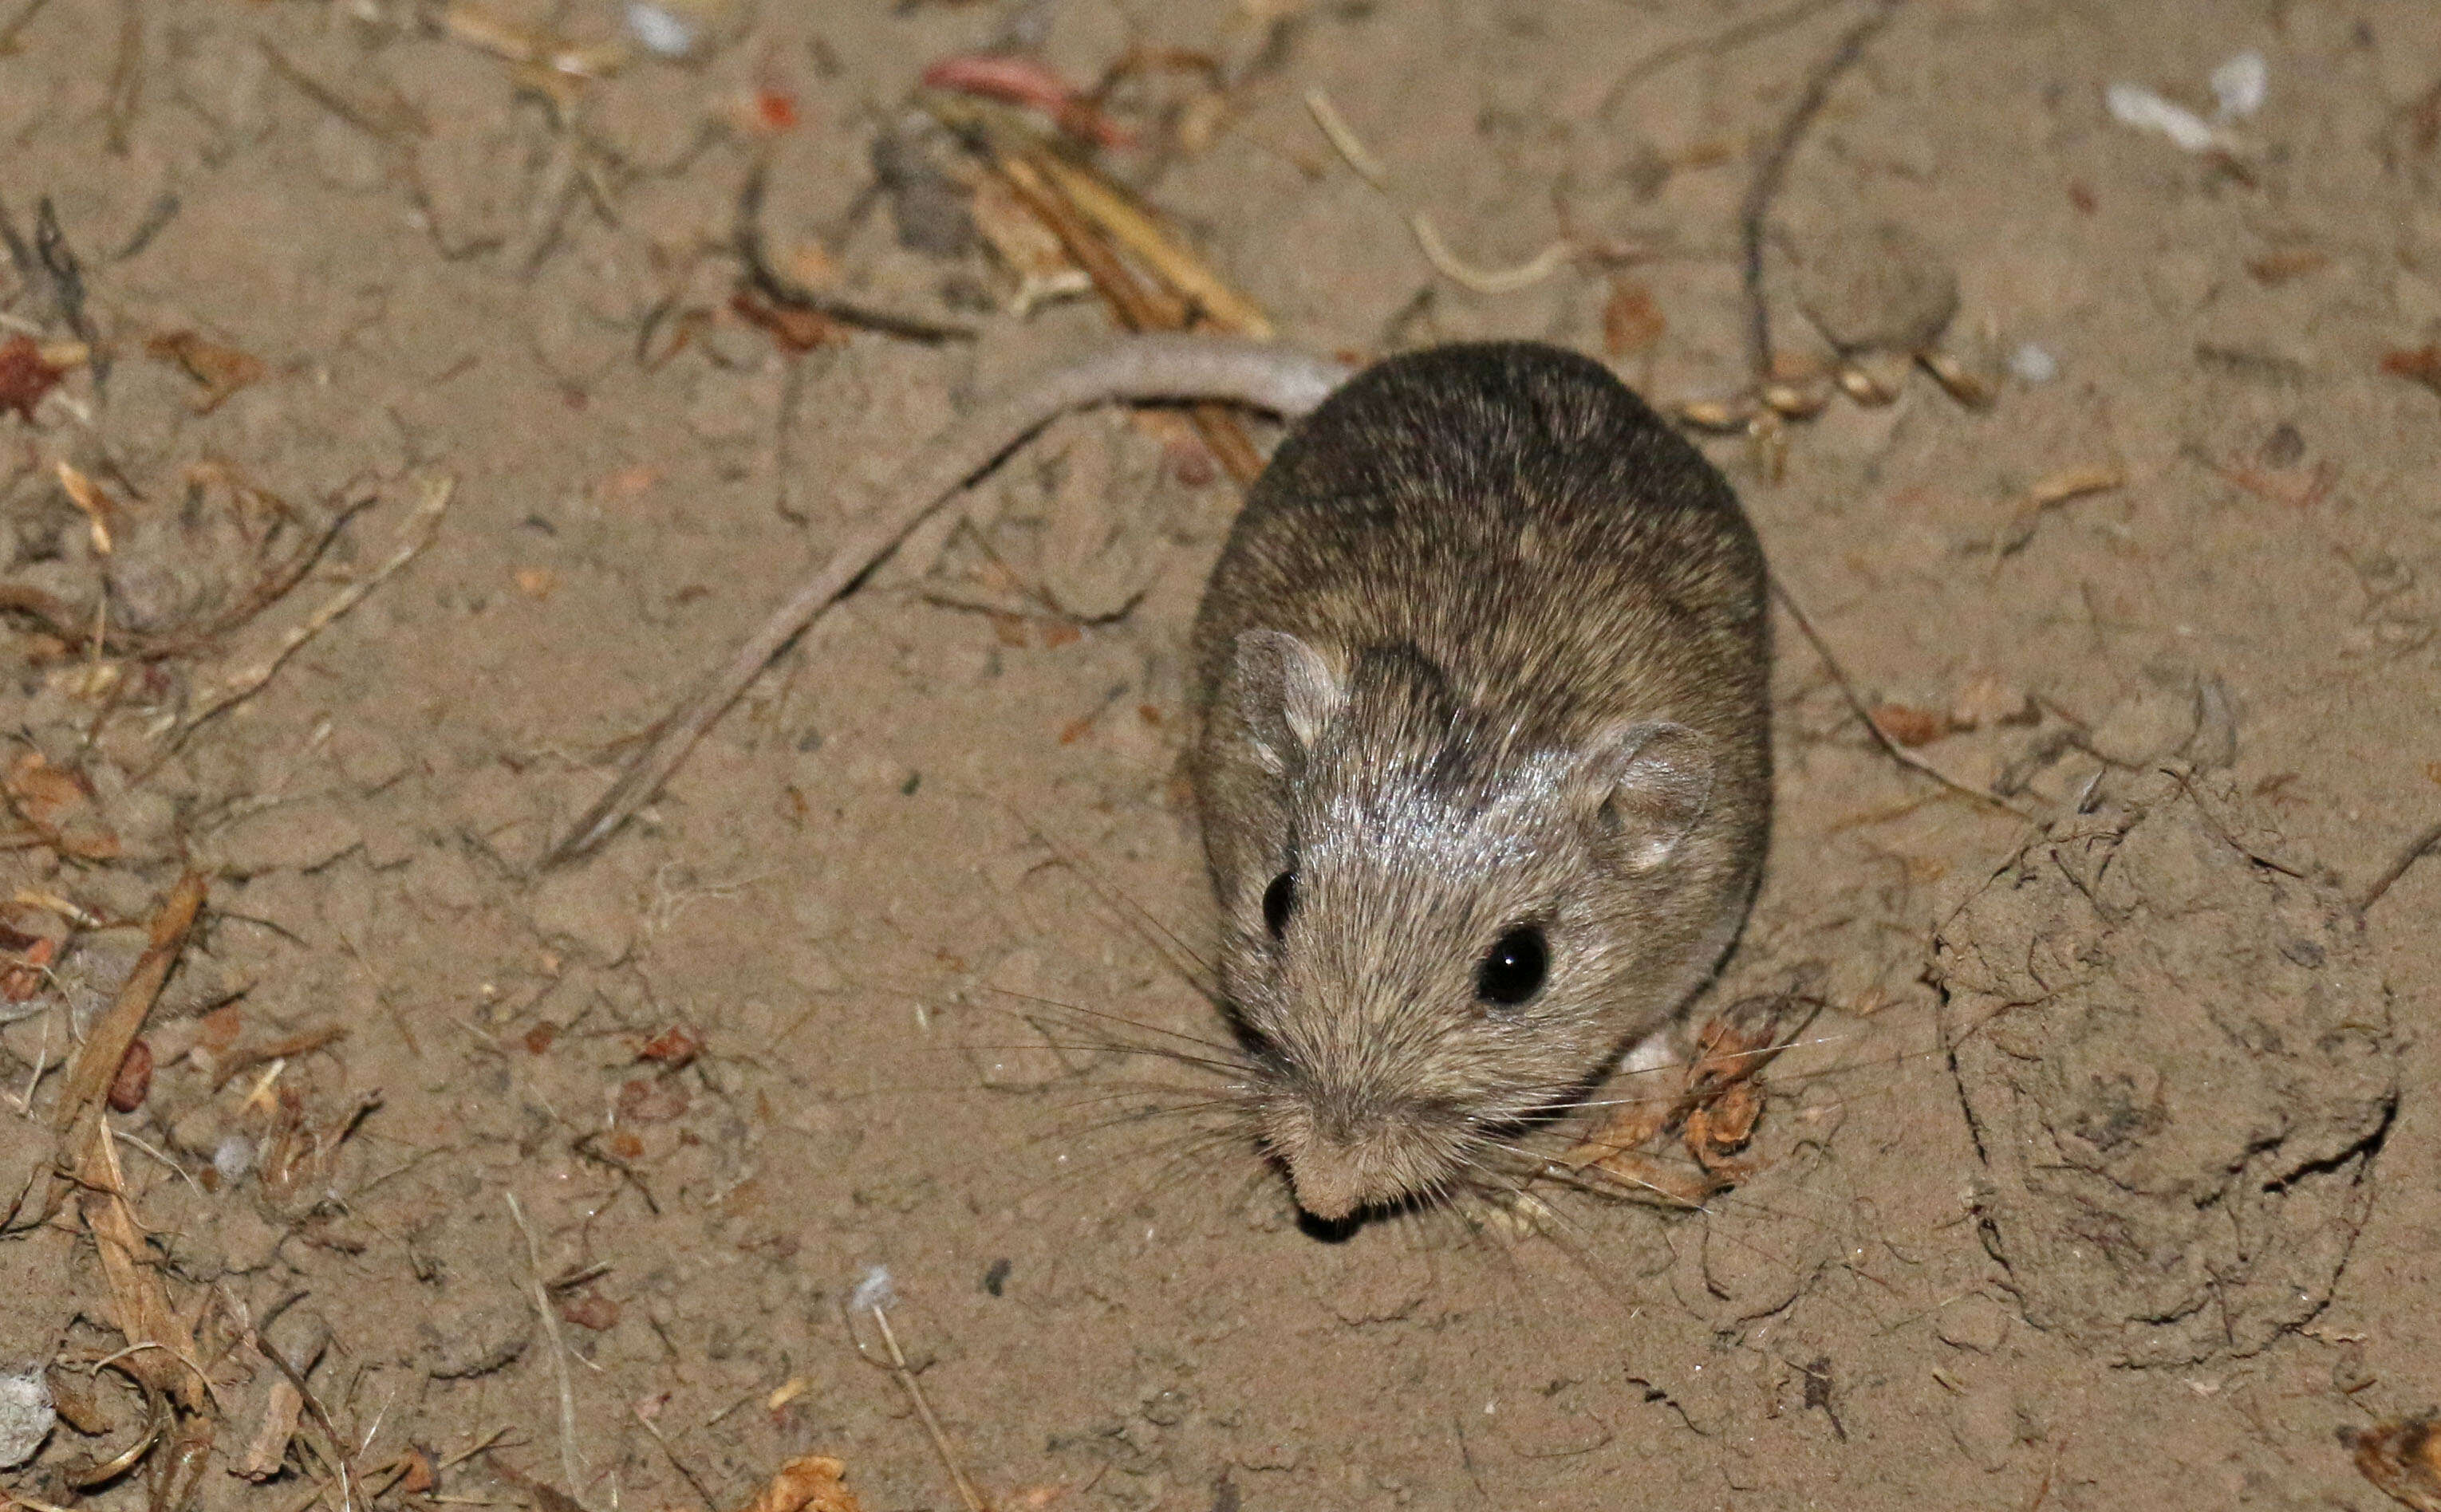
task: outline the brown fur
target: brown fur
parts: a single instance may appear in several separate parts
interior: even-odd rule
[[[1451,1189],[1505,1133],[1578,1095],[1625,1047],[1665,1027],[1725,951],[1742,921],[1763,860],[1770,800],[1765,575],[1760,548],[1725,479],[1598,363],[1545,346],[1454,346],[1385,360],[1347,383],[1290,437],[1254,489],[1215,571],[1193,635],[1202,730],[1191,762],[1223,925],[1222,982],[1255,1053],[1254,1116],[1306,1209],[1326,1220]],[[1503,931],[1530,922],[1548,937],[1547,985],[1513,1009],[1476,1000],[1477,963]],[[1276,941],[1264,922],[1265,889],[1293,868],[1295,902]]]

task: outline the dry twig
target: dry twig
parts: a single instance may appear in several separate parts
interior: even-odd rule
[[[877,1300],[866,1308],[878,1329],[887,1353],[887,1363],[869,1355],[860,1338],[855,1343],[860,1356],[892,1373],[908,1395],[967,1512],[987,1512],[987,1505],[964,1471],[949,1443],[948,1438],[922,1390],[914,1370],[909,1365],[890,1325],[884,1305]]]
[[[2360,915],[2378,902],[2403,874],[2426,855],[2441,847],[2441,822],[2436,822],[2409,842],[2393,861],[2361,893],[2357,903],[2357,910]]]
[[[978,333],[970,327],[884,311],[814,290],[780,274],[768,257],[761,229],[762,209],[767,191],[768,161],[758,158],[750,169],[740,193],[733,234],[737,254],[750,286],[779,308],[814,312],[844,324],[930,345],[976,338]]]
[[[1774,383],[1774,361],[1768,310],[1763,286],[1763,264],[1767,218],[1796,152],[1837,80],[1859,60],[1867,45],[1889,24],[1903,0],[1874,0],[1871,10],[1845,33],[1836,46],[1808,76],[1803,90],[1785,117],[1758,165],[1741,207],[1739,221],[1743,260],[1743,287],[1746,305],[1748,361],[1752,383],[1758,391]]]
[[[271,653],[257,664],[233,675],[205,700],[201,711],[182,722],[169,747],[174,750],[200,727],[262,690],[292,656],[337,620],[352,610],[379,585],[407,565],[429,545],[454,493],[455,477],[444,476],[426,480],[421,499],[400,532],[399,545],[389,557],[363,577],[344,586],[301,623],[287,632]]]
[[[1875,743],[1901,765],[1928,777],[1951,790],[2030,823],[2037,822],[2034,816],[2008,800],[1956,778],[1896,740],[1877,720],[1831,649],[1781,581],[1774,575],[1770,589],[1817,655],[1844,700],[1862,722]]]

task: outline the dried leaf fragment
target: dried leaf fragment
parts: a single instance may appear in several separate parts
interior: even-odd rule
[[[402,1458],[402,1474],[396,1487],[405,1495],[421,1496],[432,1491],[437,1485],[437,1476],[431,1455],[421,1447],[410,1448]]]
[[[296,1433],[302,1408],[302,1395],[287,1378],[274,1378],[270,1384],[262,1416],[250,1444],[240,1463],[230,1471],[259,1485],[281,1473],[290,1441]]]
[[[2380,362],[2380,369],[2384,374],[2406,379],[2441,393],[2441,344],[2429,343],[2420,348],[2394,350],[2384,354]]]
[[[0,963],[0,997],[10,1002],[28,1001],[41,990],[46,979],[47,969],[55,959],[59,942],[45,937],[36,937]]]
[[[116,512],[116,503],[90,477],[63,459],[54,465],[63,489],[74,505],[87,516],[92,542],[98,554],[109,555],[114,548],[110,523]]]
[[[682,1025],[675,1024],[645,1042],[638,1052],[640,1059],[659,1063],[673,1071],[694,1061],[703,1049],[702,1037]]]
[[[178,364],[206,391],[191,402],[196,414],[208,414],[238,390],[262,379],[267,370],[262,363],[248,353],[206,340],[192,331],[178,331],[154,336],[146,342],[147,354]]]
[[[2329,263],[2327,253],[2308,248],[2290,248],[2269,252],[2250,260],[2246,265],[2250,274],[2262,285],[2274,286],[2320,269]]]
[[[29,336],[18,333],[0,343],[0,409],[13,409],[27,424],[33,423],[35,406],[65,376],[65,369],[49,362],[37,343]]]
[[[1871,716],[1873,723],[1893,741],[1905,747],[1913,748],[1930,744],[1950,733],[1950,720],[1944,711],[1887,701],[1872,708]]]
[[[2036,510],[2047,509],[2081,496],[2116,490],[2125,485],[2125,473],[2116,463],[2099,463],[2069,468],[2054,472],[2038,480],[2029,492],[2029,505]]]
[[[1600,1171],[1615,1179],[1622,1195],[1692,1207],[1751,1175],[1756,1162],[1732,1158],[1751,1140],[1766,1103],[1758,1074],[1811,1021],[1812,1010],[1805,999],[1783,994],[1747,998],[1722,1010],[1695,1035],[1695,1059],[1682,1068],[1677,1086],[1623,1103],[1604,1126],[1556,1162],[1574,1172]],[[1674,1128],[1695,1165],[1669,1161],[1642,1147]]]
[[[1614,278],[1602,313],[1604,350],[1613,359],[1634,355],[1651,349],[1666,331],[1666,321],[1649,287],[1640,280],[1623,275]]]
[[[2441,1512],[2441,1412],[2430,1412],[2413,1417],[2382,1423],[2352,1434],[2351,1445],[2358,1468],[2375,1486],[2417,1512]]]
[[[773,1478],[740,1512],[862,1512],[860,1501],[842,1485],[845,1467],[842,1461],[827,1456],[800,1456],[787,1461]]]
[[[121,854],[118,836],[100,821],[90,788],[77,773],[51,765],[39,750],[26,751],[0,783],[12,809],[47,844],[68,855],[88,860],[109,860]]]

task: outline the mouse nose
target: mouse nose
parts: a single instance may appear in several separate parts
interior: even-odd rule
[[[1365,1195],[1353,1162],[1344,1154],[1309,1149],[1289,1161],[1291,1184],[1299,1208],[1318,1220],[1334,1223],[1349,1218],[1365,1202]]]

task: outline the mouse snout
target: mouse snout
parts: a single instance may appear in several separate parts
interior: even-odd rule
[[[1358,1162],[1348,1158],[1348,1151],[1324,1147],[1309,1149],[1288,1160],[1290,1179],[1298,1206],[1313,1217],[1328,1222],[1338,1222],[1348,1218],[1370,1202]]]
[[[1415,1121],[1378,1109],[1354,1117],[1346,1108],[1284,1108],[1273,1121],[1268,1143],[1285,1167],[1299,1208],[1326,1223],[1345,1220],[1363,1210],[1399,1203],[1441,1178],[1447,1165],[1429,1131]]]

